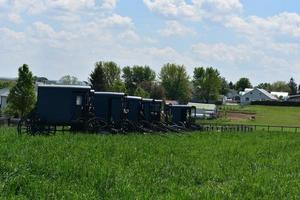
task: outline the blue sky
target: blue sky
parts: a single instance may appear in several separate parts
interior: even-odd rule
[[[24,63],[28,63],[35,75],[47,77],[51,79],[58,79],[62,76],[68,74],[76,76],[85,81],[93,68],[94,62],[102,60],[107,61],[112,60],[118,63],[121,67],[129,65],[149,65],[158,73],[163,64],[170,62],[185,65],[191,77],[194,67],[201,66],[215,66],[227,80],[234,81],[241,77],[249,77],[254,84],[282,80],[288,81],[290,77],[294,77],[300,84],[300,1],[292,0],[150,0],[0,0],[0,77],[17,77],[17,68]]]

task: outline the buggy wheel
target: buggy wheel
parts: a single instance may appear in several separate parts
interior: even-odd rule
[[[89,133],[97,133],[102,130],[106,128],[107,127],[107,123],[104,121],[100,119],[95,117],[96,118],[93,118],[89,120],[88,120],[87,124],[86,129]]]
[[[30,125],[30,119],[26,118],[22,118],[19,122],[17,128],[18,134],[21,135],[26,134],[30,134],[31,130]]]

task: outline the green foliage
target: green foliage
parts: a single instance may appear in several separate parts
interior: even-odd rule
[[[291,92],[290,89],[289,85],[285,82],[283,81],[278,81],[271,84],[271,91],[282,92],[289,92],[289,93]]]
[[[148,66],[140,66],[134,65],[136,66],[130,67],[128,66],[123,68],[123,74],[122,76],[124,80],[126,87],[127,90],[130,95],[134,94],[134,93],[137,88],[138,87],[142,87],[141,84],[147,82],[145,83],[153,84],[151,83],[155,80],[156,76],[155,72]],[[148,92],[150,92],[151,91],[146,89],[146,88],[142,88]]]
[[[189,101],[191,97],[191,89],[189,83],[189,78],[186,71],[185,67],[182,65],[172,64],[168,63],[163,66],[160,73],[160,77],[162,86],[165,88],[166,93],[166,97],[171,100],[177,100],[181,102],[181,103],[185,103]]]
[[[120,67],[115,63],[111,61],[109,62],[103,62],[103,66],[105,81],[107,84],[108,89],[111,90],[114,85],[116,81],[120,81],[120,77],[121,71]]]
[[[224,77],[221,77],[221,83],[220,94],[222,95],[226,95],[228,93],[229,89],[231,89],[228,82],[227,81]]]
[[[7,199],[242,199],[299,199],[299,164],[298,159],[300,152],[300,135],[293,133],[275,133],[255,132],[250,134],[240,133],[192,133],[179,135],[169,134],[165,135],[156,134],[140,135],[136,134],[126,135],[108,135],[104,136],[80,134],[59,134],[49,137],[17,136],[14,129],[0,129],[0,199]]]
[[[288,84],[288,85],[290,89],[290,93],[288,94],[293,95],[297,94],[297,85],[294,80],[295,79],[291,78]]]
[[[95,65],[94,71],[90,74],[89,79],[89,81],[91,85],[92,89],[94,89],[96,91],[107,91],[108,86],[107,85],[105,80],[105,76],[104,71],[103,62],[97,62]]]
[[[200,67],[194,69],[193,85],[194,89],[194,95],[197,100],[202,101],[208,102],[211,101],[215,101],[218,99],[220,92],[227,93],[228,87],[227,83],[225,79],[220,77],[219,72],[215,69],[211,67],[207,68]]]
[[[0,89],[7,88],[11,88],[16,84],[15,81],[0,81]]]
[[[240,78],[235,85],[236,90],[241,91],[243,91],[247,88],[252,88],[252,85],[249,79],[247,78]]]
[[[255,87],[258,87],[256,88],[263,89],[270,92],[274,90],[272,90],[272,85],[269,83],[261,83]]]
[[[22,117],[28,113],[33,109],[36,100],[35,89],[34,79],[32,73],[29,69],[28,65],[25,64],[19,68],[19,76],[16,84],[10,91],[10,93],[8,97],[8,101],[7,112],[14,115],[17,114],[17,115]]]
[[[120,76],[121,70],[119,66],[115,63],[111,61],[109,62],[100,61],[95,64],[95,68],[93,72],[90,74],[89,81],[91,84],[92,88],[96,90],[97,91],[106,91],[123,90],[123,89],[119,87],[123,87],[120,84],[121,81]]]
[[[151,88],[150,97],[154,99],[166,99],[166,93],[164,88],[161,84],[157,83],[153,83],[151,86]]]
[[[149,98],[150,96],[151,95],[142,88],[141,87],[137,87],[134,93],[134,96],[137,96],[145,98]]]
[[[124,93],[126,92],[126,88],[124,82],[120,81],[122,80],[118,80],[114,82],[114,84],[111,89],[112,92],[124,92]]]
[[[61,77],[59,81],[59,83],[63,84],[64,85],[77,85],[78,83],[78,78],[74,76],[68,75],[64,75],[66,76]]]

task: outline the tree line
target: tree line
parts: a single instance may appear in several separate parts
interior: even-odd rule
[[[90,85],[95,91],[100,91],[123,92],[129,95],[139,96],[149,98],[175,100],[183,104],[189,101],[200,102],[215,102],[219,100],[221,95],[226,95],[229,90],[243,91],[244,89],[253,87],[249,79],[244,77],[239,79],[236,83],[228,82],[225,78],[221,76],[218,70],[212,67],[195,67],[191,78],[189,76],[184,65],[180,65],[172,63],[168,63],[163,66],[158,74],[148,66],[142,66],[138,65],[121,67],[114,62],[110,61],[108,62],[100,61],[95,63],[94,69],[90,74],[86,83]],[[25,64],[19,68],[18,79],[13,85],[9,82],[9,87],[11,87],[10,93],[8,99],[8,103],[7,112],[14,115],[21,116],[28,113],[33,107],[36,100],[35,91],[35,82],[44,82],[48,79],[44,77],[34,77],[27,64]],[[289,82],[278,81],[273,83],[262,83],[256,86],[257,87],[271,91],[289,92],[291,95],[297,93],[299,88],[292,77]],[[58,82],[62,84],[78,84],[78,78],[68,75],[61,78]],[[0,82],[0,86],[7,86],[7,83]]]

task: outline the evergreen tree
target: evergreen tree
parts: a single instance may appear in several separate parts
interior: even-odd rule
[[[96,91],[106,91],[107,89],[107,85],[105,81],[105,78],[103,66],[103,62],[98,62],[95,64],[95,68],[94,71],[90,74],[89,81],[91,85],[92,89],[94,89]]]
[[[294,80],[295,79],[291,78],[288,84],[288,85],[290,89],[290,95],[294,95],[297,94],[297,85]]]
[[[28,65],[25,64],[19,68],[17,84],[10,90],[10,93],[8,97],[8,104],[7,108],[10,112],[10,114],[16,114],[21,117],[23,117],[30,112],[33,108],[35,104],[36,100],[35,87],[34,78],[31,71],[29,69]]]

